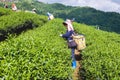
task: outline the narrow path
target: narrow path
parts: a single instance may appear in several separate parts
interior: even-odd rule
[[[74,71],[73,76],[73,80],[82,80],[81,77],[80,72],[81,66],[80,62],[82,59],[82,55],[80,53],[82,52],[80,51],[75,50],[75,55],[77,67],[76,68]]]

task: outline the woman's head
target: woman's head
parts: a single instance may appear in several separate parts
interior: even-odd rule
[[[68,19],[65,19],[67,20],[63,22],[63,25],[66,26],[68,31],[74,30],[72,25],[72,21]]]
[[[63,25],[66,26],[67,26],[67,23],[63,22]]]
[[[72,21],[70,19],[65,19],[67,20],[62,23],[66,24],[72,24]]]

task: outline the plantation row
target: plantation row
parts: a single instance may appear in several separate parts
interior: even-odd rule
[[[0,8],[0,16],[13,14],[14,12],[10,9],[5,9],[1,7]]]
[[[120,80],[120,46],[119,48],[120,44],[120,35],[118,34],[106,32],[89,27],[85,25],[74,24],[75,28],[78,32],[81,32],[86,35],[87,48],[83,51],[82,55],[83,54],[82,67],[81,71],[80,71],[82,76],[87,80]]]
[[[23,33],[19,36],[18,37],[10,36],[9,36],[8,40],[0,43],[0,56],[2,60],[0,60],[0,78],[3,79],[9,79],[7,80],[14,79],[23,79],[21,80],[27,79],[31,79],[50,80],[66,80],[70,78],[71,78],[71,72],[72,74],[71,65],[70,50],[67,49],[66,42],[58,35],[61,33],[65,30],[62,24],[61,25],[62,21],[58,19],[51,22],[49,22],[43,26]]]
[[[5,35],[6,37],[8,33],[19,33],[23,31],[24,30],[40,26],[41,25],[42,26],[46,21],[47,23],[47,17],[46,16],[42,16],[30,13],[20,12],[15,12],[13,13],[13,12],[8,15],[4,15],[0,17],[0,37],[1,39],[5,37]],[[1,9],[0,12],[1,13],[3,13],[3,11],[1,11],[5,9]],[[7,12],[9,10],[6,10],[6,14]]]

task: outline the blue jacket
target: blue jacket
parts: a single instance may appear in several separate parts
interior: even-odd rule
[[[67,31],[66,33],[61,36],[64,38],[66,38],[66,40],[72,40],[72,37],[71,37],[74,32],[75,31]]]

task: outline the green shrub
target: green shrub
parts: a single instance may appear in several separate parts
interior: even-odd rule
[[[75,26],[75,30],[77,30],[77,32],[82,33],[84,34],[86,38],[87,48],[83,51],[82,56],[83,54],[83,60],[81,61],[82,67],[81,71],[80,71],[83,78],[87,80],[120,80],[120,64],[119,66],[120,60],[120,51],[119,53],[120,47],[119,48],[120,42],[120,38],[119,34],[107,32],[99,30],[96,29],[89,26],[83,24],[79,24],[75,23],[74,26]]]
[[[33,79],[46,80],[69,80],[67,79],[71,78],[71,71],[72,73],[71,64],[70,51],[67,47],[66,43],[63,38],[62,38],[58,35],[64,31],[64,28],[61,23],[62,23],[62,20],[57,19],[49,22],[43,26],[38,28],[33,29],[21,34],[21,35],[16,38],[11,36],[11,37],[9,36],[8,40],[4,42],[1,42],[0,49],[0,57],[4,59],[2,60],[0,60],[0,72],[2,72],[2,74],[0,74],[0,78],[3,79],[3,78],[6,79],[30,79],[35,80]]]
[[[0,7],[0,17],[4,15],[9,15],[14,13],[11,9],[7,9]]]
[[[47,17],[42,15],[32,14],[32,13],[18,12],[14,12],[14,14],[9,15],[0,17],[0,35],[3,36],[7,36],[8,33],[18,33],[25,30],[30,28],[34,28],[39,26],[45,24],[46,21],[47,23]]]

